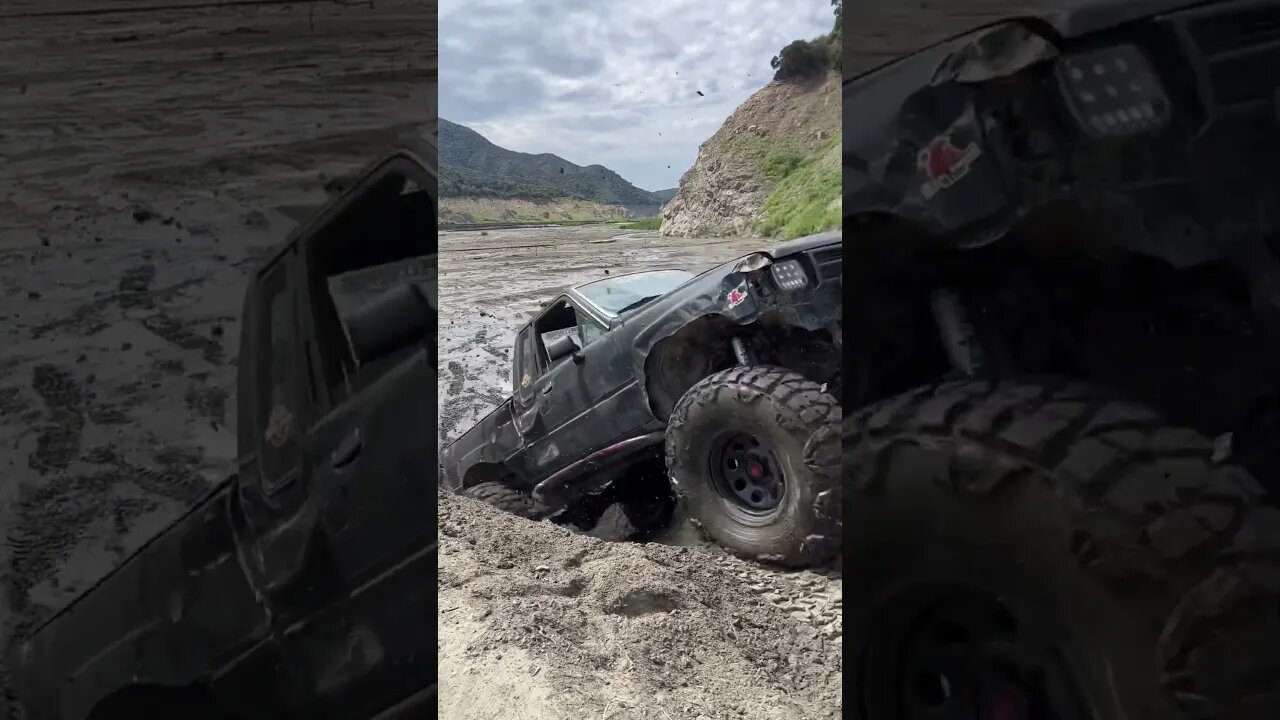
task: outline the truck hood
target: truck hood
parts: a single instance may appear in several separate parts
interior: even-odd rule
[[[774,259],[780,259],[795,254],[808,251],[821,246],[841,243],[842,231],[831,231],[804,237],[760,249]]]
[[[1045,11],[1033,17],[1050,25],[1063,38],[1072,38],[1096,32],[1144,18],[1163,14],[1196,6],[1223,2],[1228,0],[1065,0],[1057,9]]]

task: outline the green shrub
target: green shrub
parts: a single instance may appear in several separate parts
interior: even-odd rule
[[[774,79],[778,80],[795,77],[806,77],[819,74],[829,68],[840,70],[842,66],[842,0],[831,0],[834,18],[833,29],[826,35],[810,40],[795,40],[783,48],[779,53],[771,59],[770,64],[775,71]]]
[[[635,221],[621,224],[619,229],[630,230],[640,230],[655,231],[660,229],[661,221],[661,217],[650,217],[640,219]]]
[[[759,227],[762,233],[771,237],[779,236],[789,239],[840,227],[841,169],[823,162],[819,153],[806,160],[777,184],[764,206],[764,219]]]
[[[783,48],[778,55],[772,58],[770,63],[775,72],[774,79],[781,79],[812,76],[824,72],[829,66],[830,55],[823,37],[817,40],[795,40]]]
[[[771,153],[766,156],[762,164],[764,174],[770,180],[776,183],[783,180],[804,163],[804,157],[794,151],[782,151]]]

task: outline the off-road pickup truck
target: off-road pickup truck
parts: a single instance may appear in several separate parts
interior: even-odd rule
[[[243,305],[238,368],[238,470],[89,590],[17,642],[9,662],[25,720],[76,720],[426,717],[435,705],[435,496],[428,481],[436,464],[435,450],[421,440],[435,424],[436,351],[435,266],[436,160],[434,147],[426,144],[397,150],[356,178],[351,188],[296,230],[251,277]],[[348,300],[389,284],[390,288],[354,310]]]
[[[843,129],[846,270],[845,419],[845,625],[851,674],[845,713],[854,718],[1244,719],[1280,717],[1280,513],[1272,500],[1280,468],[1280,237],[1280,3],[1273,1],[1075,0],[1038,15],[1010,18],[969,31],[845,81]]]
[[[840,533],[839,438],[841,235],[835,232],[802,238],[733,260],[694,277],[680,270],[649,271],[604,278],[569,289],[518,331],[513,351],[513,395],[441,452],[441,485],[528,517],[566,518],[577,525],[590,525],[597,512],[616,500],[639,530],[669,518],[672,482],[690,513],[714,540],[739,553],[802,566],[828,560],[838,549]]]

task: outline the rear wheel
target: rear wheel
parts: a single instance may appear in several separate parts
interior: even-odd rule
[[[481,501],[509,513],[525,518],[537,520],[546,516],[545,509],[529,494],[500,482],[485,482],[464,489],[461,494]]]
[[[1168,426],[1152,411],[1074,382],[1050,380],[1000,383],[962,381],[918,390],[856,413],[844,423],[852,528],[843,559],[864,592],[853,594],[845,616],[855,654],[853,717],[865,720],[949,717],[1078,720],[1280,717],[1280,621],[1275,595],[1280,586],[1280,511],[1262,505],[1262,488],[1245,470],[1211,463],[1212,442],[1192,431]]]
[[[826,561],[838,552],[841,532],[839,406],[818,384],[782,367],[737,367],[711,375],[693,386],[677,403],[666,432],[666,456],[669,473],[691,516],[713,540],[737,554],[792,566],[808,566]]]

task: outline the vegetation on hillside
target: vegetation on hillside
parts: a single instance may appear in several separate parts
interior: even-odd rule
[[[760,225],[761,232],[767,236],[790,239],[839,227],[841,223],[840,204],[842,181],[839,161],[830,162],[833,151],[837,156],[841,140],[838,136],[827,143],[821,152],[806,156],[784,150],[766,157],[764,163],[765,173],[777,184],[763,207],[764,219]]]
[[[825,72],[829,69],[840,70],[842,56],[841,29],[842,0],[831,0],[835,19],[832,31],[820,37],[807,40],[799,39],[788,44],[775,56],[771,59],[771,66],[775,71],[774,79],[779,80],[796,77],[811,77]]]
[[[440,217],[442,222],[453,224],[484,223],[567,223],[579,221],[620,222],[631,220],[635,215],[624,206],[605,204],[577,198],[543,198],[464,196],[462,197],[440,197]]]
[[[661,219],[660,215],[653,217],[643,218],[633,222],[624,223],[620,225],[620,229],[629,230],[634,230],[655,231],[660,229]]]
[[[555,198],[573,197],[609,204],[636,206],[659,206],[670,198],[637,188],[610,169],[597,165],[583,167],[551,154],[532,154],[516,152],[497,146],[470,128],[440,118],[439,146],[440,152],[440,192],[442,197]]]
[[[765,176],[776,185],[763,208],[764,219],[758,228],[767,236],[793,238],[840,227],[841,170],[839,162],[829,162],[833,151],[837,155],[841,139],[838,134],[816,149],[806,152],[798,148],[752,148]],[[811,77],[826,73],[831,70],[840,71],[842,54],[842,0],[831,0],[834,17],[833,29],[827,34],[810,40],[796,40],[787,45],[771,61],[776,80]]]

